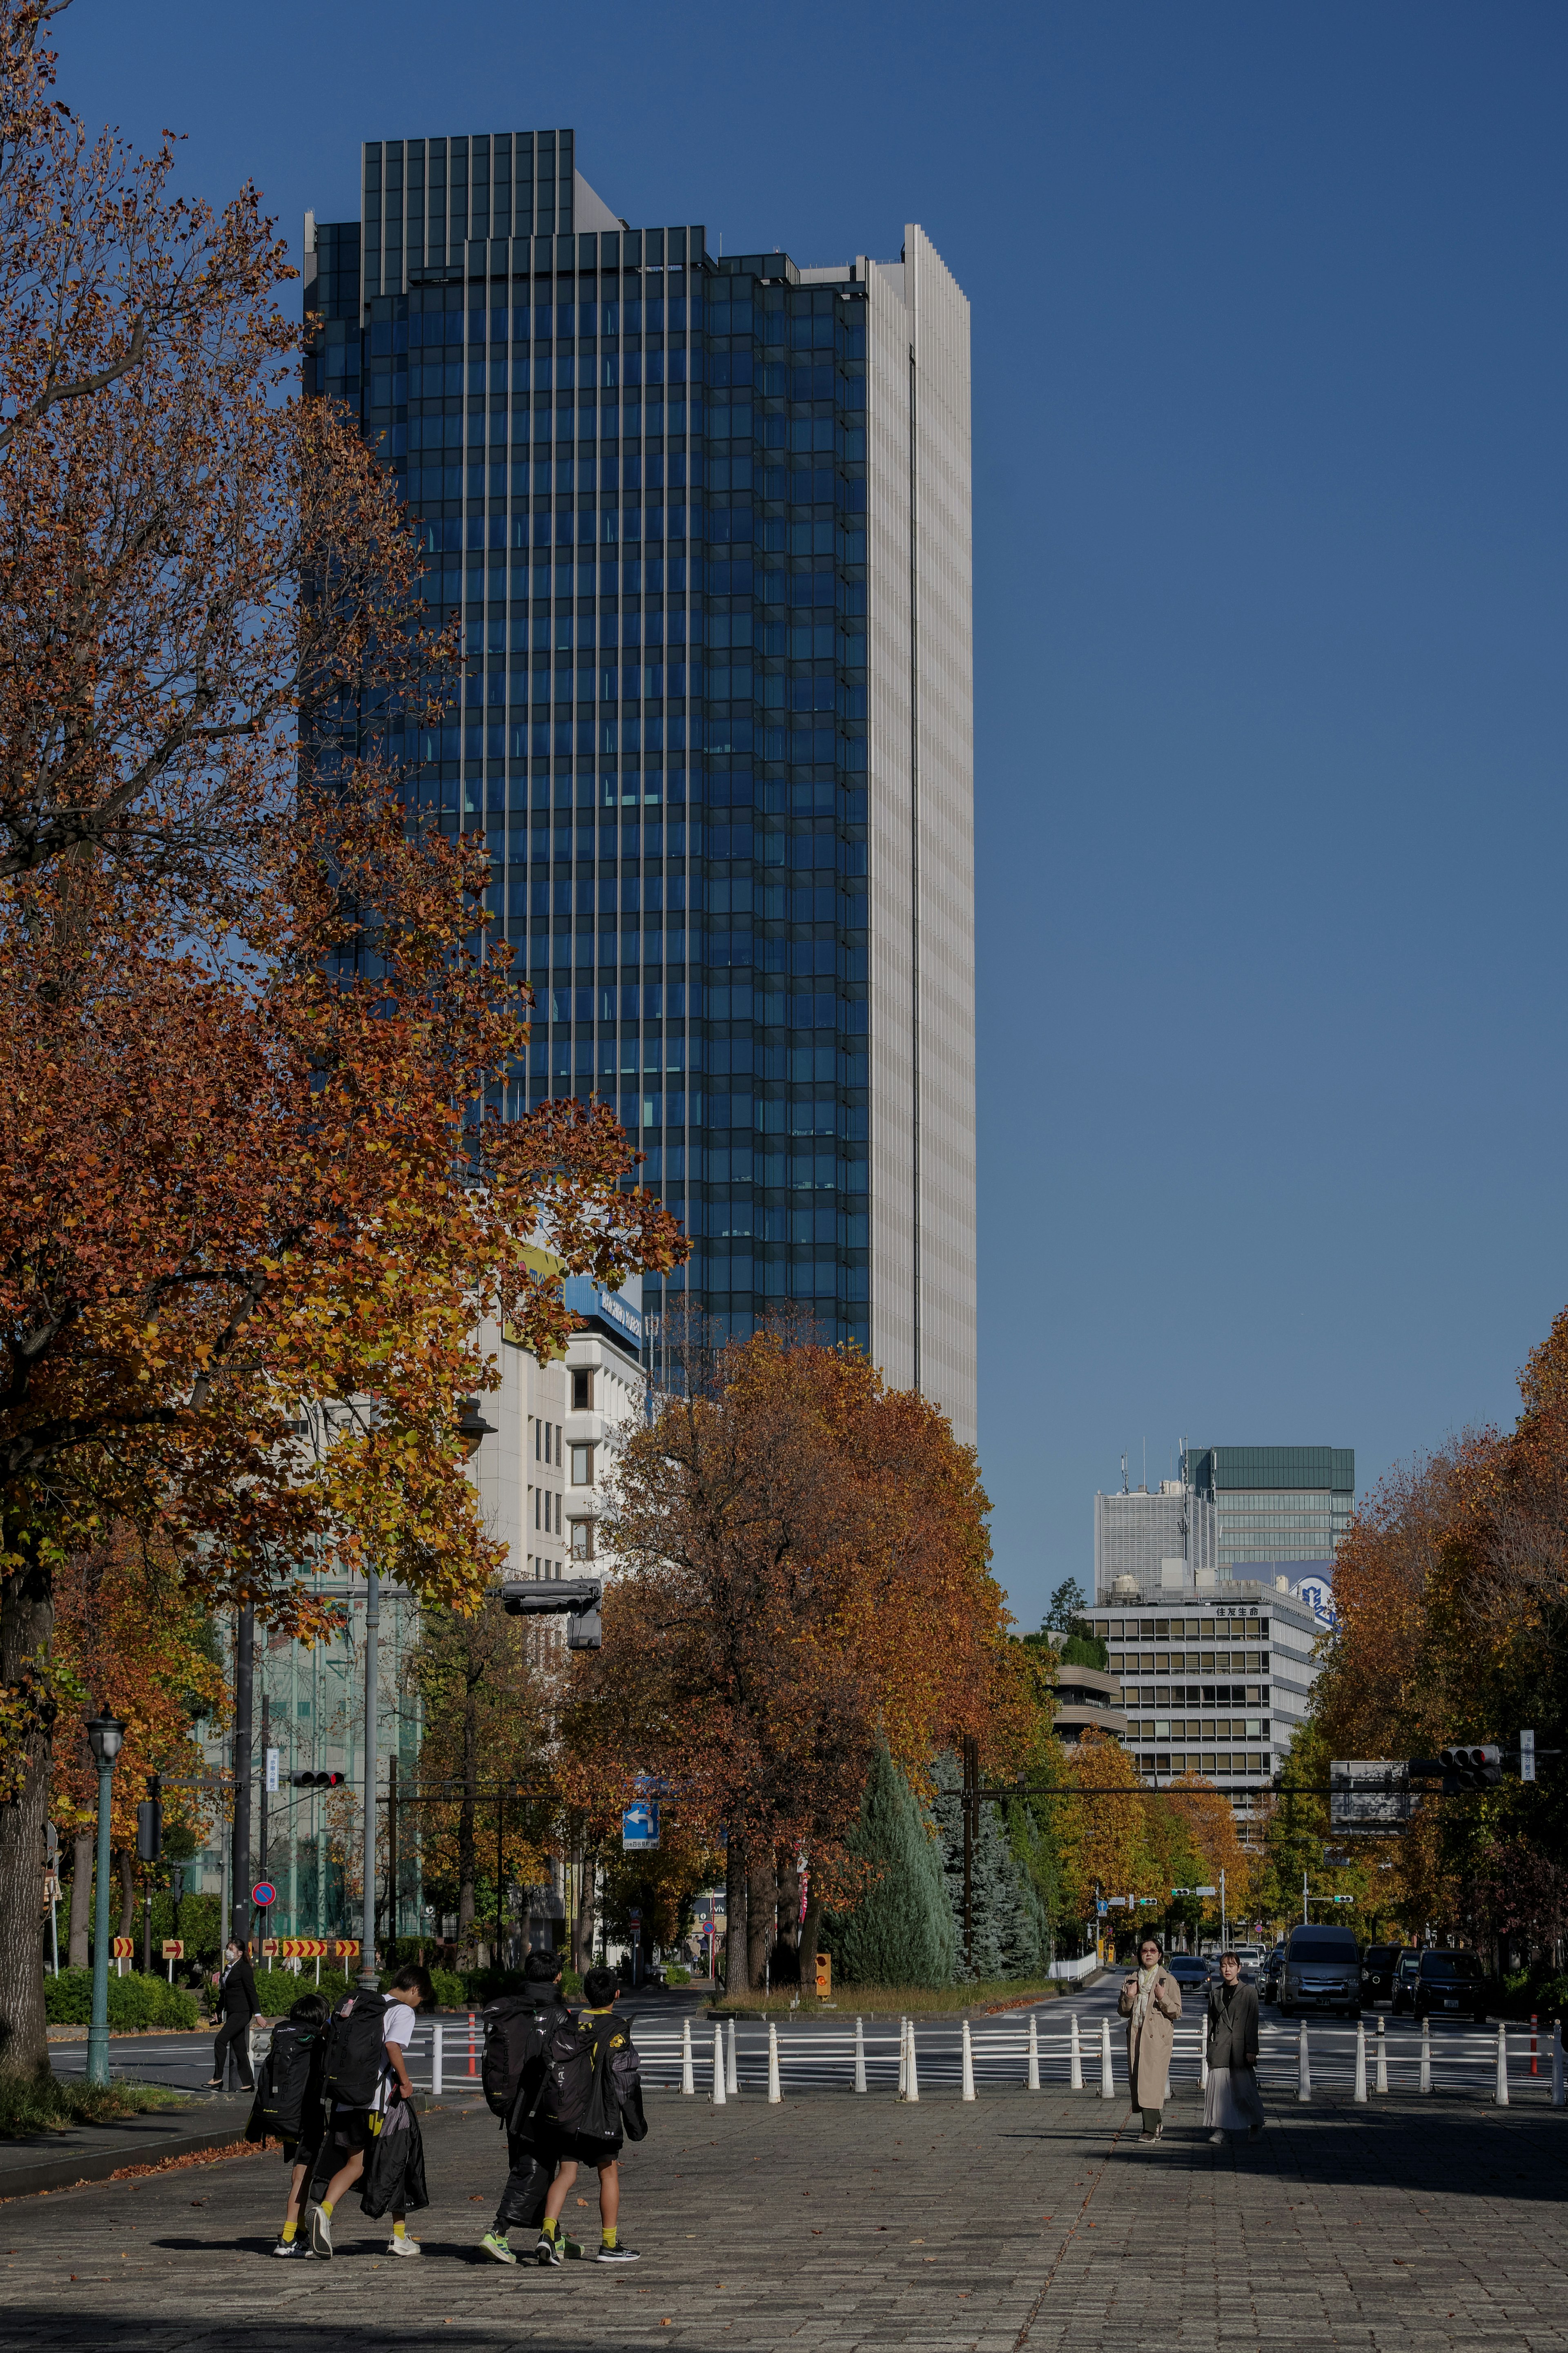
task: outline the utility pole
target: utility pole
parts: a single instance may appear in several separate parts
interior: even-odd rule
[[[268,1833],[268,1762],[269,1734],[269,1695],[264,1691],[260,1700],[262,1770],[259,1800],[259,1829],[258,1874],[264,1881],[267,1876]]]
[[[247,1595],[237,1615],[235,1663],[236,1720],[234,1740],[234,1811],[232,1839],[231,1918],[230,1932],[243,1953],[248,1953],[250,1904],[252,1731],[255,1622],[254,1604]]]
[[[388,1928],[389,1948],[395,1947],[398,1932],[398,1758],[395,1748],[389,1755],[388,1768]]]
[[[973,1971],[973,1816],[978,1807],[978,1771],[976,1745],[973,1738],[965,1737],[963,1752],[963,1912],[965,1968]]]

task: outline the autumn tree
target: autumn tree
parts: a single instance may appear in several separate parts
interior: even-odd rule
[[[627,1439],[607,1535],[619,1571],[605,1598],[604,1651],[579,1666],[564,1725],[569,1769],[584,1793],[597,1784],[618,1807],[639,1770],[668,1778],[683,1825],[714,1845],[726,1834],[729,1980],[732,1991],[750,1984],[781,1883],[804,1849],[812,1876],[799,1966],[812,1969],[821,1903],[853,1892],[847,1846],[879,1737],[922,1791],[938,1747],[973,1736],[997,1757],[1021,1753],[1002,1596],[990,1577],[984,1501],[973,1452],[957,1445],[942,1415],[921,1396],[889,1389],[863,1358],[770,1330],[722,1350],[712,1379],[665,1401],[654,1422]]]
[[[1076,1793],[1058,1808],[1063,1901],[1070,1917],[1081,1921],[1094,1918],[1098,1895],[1155,1894],[1154,1871],[1148,1852],[1141,1783],[1131,1758],[1113,1736],[1091,1725],[1081,1736],[1068,1760]]]
[[[57,1715],[76,1700],[52,1653],[61,1564],[123,1524],[211,1607],[249,1598],[274,1624],[308,1630],[323,1621],[298,1582],[302,1565],[377,1563],[424,1596],[471,1607],[498,1563],[462,1462],[461,1401],[496,1378],[476,1335],[503,1321],[530,1346],[552,1349],[572,1327],[557,1282],[532,1271],[531,1242],[613,1284],[682,1252],[668,1215],[625,1182],[631,1157],[606,1112],[559,1103],[504,1124],[498,1105],[526,1045],[528,995],[481,913],[489,864],[477,834],[445,842],[402,804],[380,724],[389,711],[417,711],[443,651],[419,628],[418,555],[388,481],[331,406],[295,396],[299,332],[277,308],[289,265],[252,190],[216,215],[170,195],[171,158],[88,137],[56,102],[42,8],[0,0],[0,2073],[47,2064],[35,1906]]]

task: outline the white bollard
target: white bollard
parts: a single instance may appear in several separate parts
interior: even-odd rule
[[[1032,2011],[1029,2016],[1028,2028],[1026,2089],[1037,2092],[1040,2089],[1037,2031],[1037,2019]]]
[[[962,2070],[961,2100],[972,2104],[975,2099],[972,2042],[969,2021],[965,2018],[962,2021]]]
[[[1551,2103],[1553,2107],[1563,2107],[1565,2104],[1564,2055],[1562,2024],[1560,2021],[1554,2025],[1552,2050],[1552,2084]]]
[[[1198,2031],[1199,2051],[1198,2082],[1200,2089],[1206,2089],[1209,2073],[1207,2052],[1208,2041],[1208,2020],[1206,2010],[1200,2019]]]
[[[915,2032],[915,2022],[912,2017],[908,2021],[908,2056],[906,2098],[910,2104],[918,2104],[920,2099]]]
[[[1299,2074],[1298,2099],[1301,2102],[1310,2101],[1311,2094],[1310,2053],[1307,2025],[1303,2019],[1299,2027]]]
[[[739,2091],[737,2063],[736,2021],[732,2018],[728,2022],[726,2069],[726,2092],[731,2097],[738,2096]]]
[[[782,2103],[782,2091],[780,2082],[778,2043],[775,2024],[770,2020],[768,2049],[768,2083],[767,2098],[770,2105]]]
[[[444,2029],[440,2022],[436,2022],[433,2029],[432,2096],[438,2098],[444,2094]]]
[[[1368,2097],[1367,2084],[1366,2045],[1364,2021],[1357,2017],[1354,2083],[1352,2097],[1355,2104],[1366,2104]]]
[[[1385,2022],[1381,2013],[1376,2020],[1376,2032],[1377,2036],[1376,2055],[1375,2091],[1381,2094],[1388,2093],[1387,2053]]]
[[[861,2016],[858,2015],[856,2021],[856,2033],[853,2090],[858,2094],[865,2094],[868,2089],[867,2080],[863,2022]]]
[[[690,2019],[683,2019],[681,2062],[681,2092],[683,2095],[694,2095],[695,2089],[690,2025]]]
[[[1070,2089],[1080,2092],[1084,2087],[1082,2070],[1082,2058],[1078,2015],[1075,2011],[1070,2017]]]
[[[1110,2037],[1109,2021],[1102,2019],[1101,2052],[1101,2074],[1100,2097],[1109,2100],[1115,2098]]]
[[[1506,2025],[1500,2020],[1497,2031],[1497,2058],[1495,2104],[1500,2105],[1510,2105]]]
[[[1431,2062],[1430,2026],[1429,2018],[1424,2017],[1422,2021],[1422,2030],[1418,2089],[1420,2094],[1429,2094],[1433,2091]]]
[[[906,2097],[907,2090],[909,2021],[906,2015],[901,2015],[900,2022],[898,2098],[901,2101]]]
[[[715,2021],[713,2041],[713,2079],[712,2102],[714,2105],[724,2105],[726,2100],[725,2071],[722,2024]]]

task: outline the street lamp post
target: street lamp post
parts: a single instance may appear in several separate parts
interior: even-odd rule
[[[87,1735],[98,1769],[97,1864],[92,2000],[87,2054],[87,2079],[89,2084],[107,2086],[110,2079],[107,1999],[109,1947],[110,1848],[110,1798],[113,1767],[122,1744],[125,1724],[107,1715],[87,1721]]]

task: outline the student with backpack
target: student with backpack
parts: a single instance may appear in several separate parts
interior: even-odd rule
[[[305,2194],[318,2160],[326,2126],[324,2065],[331,2006],[320,1993],[310,1992],[294,2002],[287,2018],[273,2030],[271,2046],[259,2069],[248,2137],[258,2141],[276,2137],[282,2141],[285,2163],[291,2168],[290,2186],[281,2232],[271,2253],[279,2258],[301,2258],[309,2248],[297,2235]]]
[[[368,2153],[375,2152],[375,2174],[384,2179],[395,2170],[383,2159],[395,2153],[403,2158],[408,2179],[392,2192],[393,2233],[387,2253],[415,2258],[423,2251],[405,2232],[406,2207],[425,2204],[422,2157],[404,2052],[413,2034],[416,2010],[435,2001],[429,1971],[409,1964],[397,1971],[387,1996],[358,1989],[339,2005],[329,2028],[324,2076],[332,2111],[323,2154],[339,2161],[310,2216],[311,2252],[325,2260],[332,2256],[331,2216],[340,2199],[365,2172]],[[375,2181],[366,2181],[361,2206],[374,2217],[386,2210]]]
[[[620,2242],[618,2159],[625,2135],[640,2141],[647,2133],[640,2090],[640,2060],[626,2028],[613,2015],[620,1983],[614,1970],[589,1969],[584,1978],[584,2009],[577,2021],[555,2029],[547,2040],[540,2112],[543,2126],[535,2141],[542,2160],[559,2165],[546,2196],[544,2218],[535,2253],[540,2265],[559,2264],[564,2252],[559,2221],[580,2162],[592,2165],[598,2173],[602,2241],[595,2260],[606,2263],[631,2263],[641,2258]]]
[[[546,2041],[558,2027],[571,2027],[571,2014],[561,1994],[564,1956],[535,1951],[525,1961],[526,1993],[499,1997],[480,2012],[486,2036],[481,2071],[482,2086],[490,2110],[503,2120],[508,2137],[509,2173],[493,2223],[479,2243],[492,2260],[514,2265],[518,2260],[508,2241],[512,2228],[539,2232],[554,2162],[542,2157],[537,2143],[542,2126],[537,2113],[544,2077]],[[575,2241],[563,2239],[566,2253],[576,2259],[584,2251]]]

